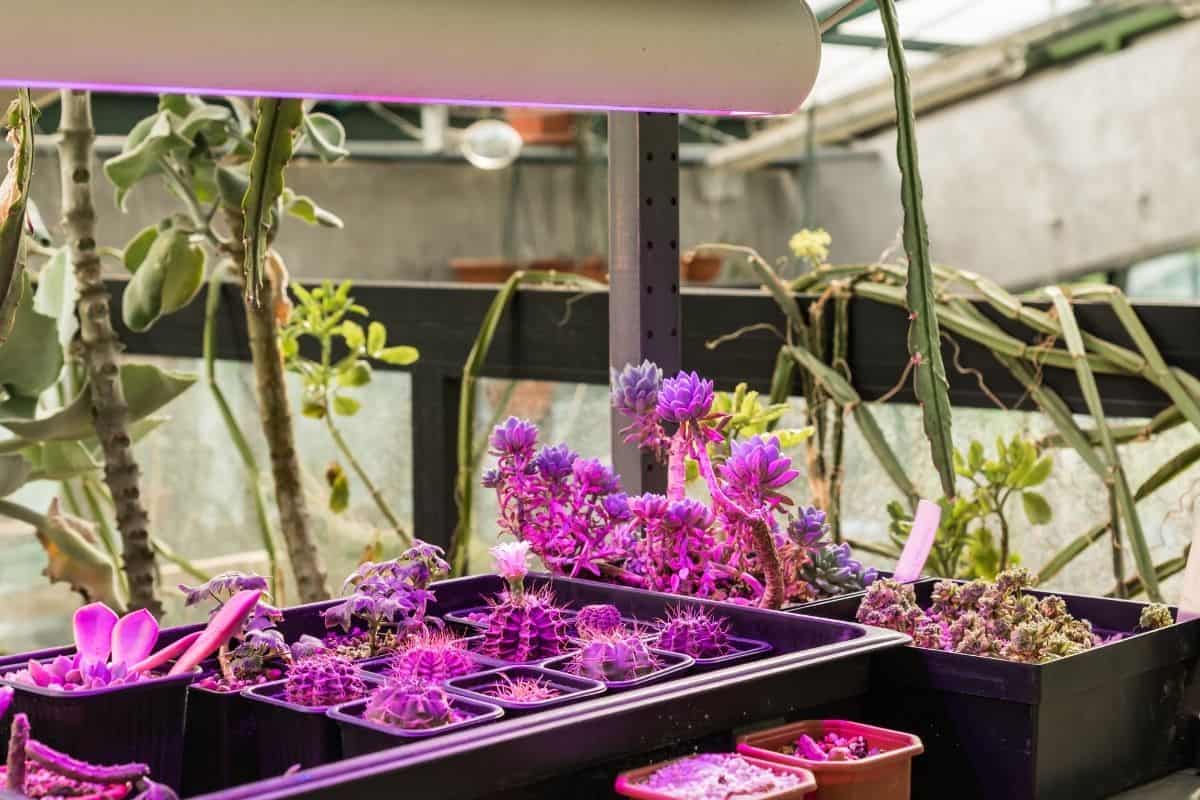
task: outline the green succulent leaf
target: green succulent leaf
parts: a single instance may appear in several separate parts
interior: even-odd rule
[[[358,360],[339,372],[337,378],[338,384],[344,387],[353,388],[357,388],[369,384],[372,378],[372,370],[370,365],[367,361]]]
[[[1049,523],[1054,516],[1050,505],[1043,495],[1035,492],[1027,491],[1022,493],[1022,503],[1026,517],[1032,525],[1044,525]]]
[[[333,162],[349,156],[349,151],[345,148],[346,132],[340,121],[328,114],[318,112],[306,114],[303,121],[303,129],[306,141],[313,147],[322,161]]]
[[[375,358],[386,347],[387,333],[386,328],[383,324],[373,320],[369,325],[366,346],[368,354]]]
[[[413,364],[419,359],[419,352],[416,347],[406,346],[394,346],[385,348],[377,353],[374,357],[385,363],[398,366],[405,366]]]
[[[1012,483],[1014,487],[1023,489],[1037,486],[1045,482],[1051,473],[1053,466],[1053,459],[1047,455],[1027,465],[1013,476]]]
[[[70,261],[68,248],[64,247],[58,249],[40,271],[36,290],[33,301],[33,311],[56,320],[58,340],[65,359],[78,328],[78,320],[76,314],[77,285],[74,271]]]
[[[349,506],[350,489],[348,478],[341,466],[335,462],[327,469],[326,476],[327,482],[330,488],[329,507],[333,513],[343,513]]]
[[[120,369],[122,384],[129,409],[129,418],[131,422],[140,420],[154,413],[188,389],[197,379],[195,375],[165,370],[153,365],[126,363]],[[94,435],[89,388],[86,384],[75,399],[67,406],[46,417],[32,420],[18,419],[0,419],[0,425],[21,438],[30,441],[64,441],[88,439]]]
[[[162,158],[175,151],[187,151],[193,145],[189,139],[180,134],[174,121],[175,117],[169,112],[160,112],[140,121],[129,134],[121,153],[106,161],[103,166],[104,173],[116,188],[116,201],[119,208],[125,211],[125,201],[131,188],[144,178],[162,171]]]
[[[274,209],[284,190],[284,170],[293,155],[293,134],[300,127],[304,115],[301,99],[289,99],[265,98],[258,101],[258,122],[254,137],[254,149],[249,168],[249,184],[241,203],[244,219],[243,238],[246,252],[244,268],[247,297],[256,303],[263,283],[263,266],[268,246],[269,232],[274,223]]]
[[[157,224],[146,227],[134,236],[127,244],[123,252],[123,262],[130,274],[135,274],[140,266],[144,261],[152,246],[159,236],[159,227]]]
[[[33,470],[33,465],[21,454],[15,453],[0,455],[0,498],[6,497],[19,489],[27,483]]]
[[[113,562],[96,544],[97,537],[92,523],[61,511],[56,497],[52,502],[43,524],[37,528],[36,535],[48,555],[48,564],[44,574],[53,582],[66,582],[87,600],[103,602],[113,608],[124,608],[125,601]]]
[[[15,324],[9,337],[0,347],[0,389],[11,398],[19,397],[34,399],[57,381],[64,362],[63,351],[59,343],[57,320],[53,317],[39,313],[34,308],[35,296],[27,273],[20,276],[21,293],[15,316]]]
[[[147,330],[164,315],[175,312],[190,303],[205,282],[205,252],[203,248],[190,243],[188,232],[173,226],[162,231],[155,237],[133,277],[125,287],[122,306],[124,323],[132,330],[140,332]]]
[[[333,398],[333,408],[336,413],[342,416],[351,416],[357,414],[361,407],[361,403],[354,398],[343,395],[338,395]]]
[[[782,448],[789,448],[797,446],[809,439],[814,435],[815,429],[812,425],[801,429],[783,429],[775,431],[774,435],[778,437]]]
[[[340,229],[344,227],[343,221],[333,213],[319,206],[308,196],[296,194],[289,189],[285,189],[283,196],[283,206],[286,213],[311,225]]]
[[[0,346],[8,339],[16,322],[17,309],[26,288],[22,278],[25,272],[23,238],[34,155],[34,119],[36,115],[27,89],[20,89],[8,112],[6,126],[13,131],[14,151],[9,170],[0,184]]]
[[[68,480],[99,470],[104,465],[81,441],[51,441],[37,444],[23,451],[33,467],[33,478],[45,480]]]
[[[341,325],[341,333],[343,337],[347,348],[352,352],[356,352],[363,348],[367,339],[362,327],[358,323],[351,321],[344,321]]]

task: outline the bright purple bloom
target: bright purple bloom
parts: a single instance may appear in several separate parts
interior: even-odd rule
[[[615,493],[605,497],[602,502],[605,512],[612,521],[623,522],[631,519],[631,513],[628,498],[624,493]]]
[[[665,522],[667,526],[674,529],[697,528],[707,528],[714,522],[714,516],[710,509],[701,502],[688,498],[682,500],[671,502],[665,516]]]
[[[659,417],[663,420],[678,423],[694,422],[707,416],[711,410],[714,397],[712,381],[702,379],[697,373],[680,372],[675,378],[665,379],[658,394],[656,409]]]
[[[721,477],[730,486],[730,493],[748,501],[753,505],[760,505],[765,501],[773,506],[784,499],[777,491],[799,476],[799,472],[791,467],[791,458],[782,454],[778,437],[756,436],[740,441],[734,441],[731,445],[731,455],[720,468]]]
[[[823,510],[810,506],[801,509],[798,515],[790,521],[788,528],[788,535],[796,544],[807,547],[816,546],[829,532],[829,527],[826,521],[826,514]]]
[[[614,367],[612,371],[612,384],[611,399],[613,407],[626,416],[633,418],[649,416],[654,413],[663,379],[662,370],[652,362],[645,360],[639,365],[628,364],[618,373]]]
[[[531,452],[536,442],[538,432],[536,426],[529,422],[515,417],[509,417],[505,422],[495,428],[490,439],[491,448],[495,454],[501,456],[511,456],[526,455]]]
[[[575,478],[585,493],[597,495],[608,494],[619,491],[619,481],[611,468],[603,464],[597,459],[578,459],[573,462],[572,468]]]
[[[543,447],[533,461],[534,467],[542,477],[548,480],[561,480],[572,474],[572,466],[579,456],[565,444]]]

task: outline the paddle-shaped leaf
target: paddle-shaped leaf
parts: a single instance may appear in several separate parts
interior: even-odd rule
[[[214,653],[233,636],[241,631],[247,617],[254,609],[263,594],[261,590],[244,590],[235,595],[216,612],[204,630],[191,646],[176,662],[168,674],[177,675],[189,672]]]
[[[103,602],[94,602],[77,609],[73,617],[73,627],[76,649],[82,660],[81,667],[85,669],[89,665],[107,663],[111,652],[114,629],[118,621],[118,615]]]
[[[159,626],[154,616],[144,609],[138,609],[122,617],[113,629],[112,638],[112,663],[130,666],[140,663],[150,655],[157,641],[159,634]]]
[[[284,170],[293,153],[293,137],[304,117],[301,99],[288,99],[265,98],[258,101],[258,121],[254,137],[254,149],[249,168],[249,183],[241,205],[244,217],[242,234],[246,252],[244,269],[247,298],[256,304],[263,284],[264,261],[268,247],[269,232],[274,223],[274,208],[284,189]]]
[[[204,631],[197,631],[183,637],[130,667],[129,673],[137,673],[155,670],[188,650],[202,635]]]

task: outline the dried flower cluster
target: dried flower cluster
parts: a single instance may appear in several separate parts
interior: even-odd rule
[[[935,585],[929,610],[922,609],[917,603],[912,586],[887,579],[878,580],[870,587],[857,613],[859,622],[900,631],[911,635],[918,646],[952,652],[993,657],[1027,663],[1041,663],[1076,654],[1105,642],[1093,632],[1090,621],[1073,618],[1061,596],[1049,595],[1040,598],[1022,591],[1034,584],[1032,573],[1022,567],[1003,571],[993,583],[980,579],[963,584],[942,580]],[[1152,605],[1143,616],[1146,622],[1163,622],[1162,615]],[[1164,620],[1169,624],[1169,611]]]
[[[751,763],[739,755],[729,754],[704,753],[674,761],[649,775],[641,785],[650,790],[683,800],[728,800],[732,798],[747,800],[799,788],[804,782],[800,776],[789,772],[780,772]]]
[[[498,491],[501,530],[528,544],[551,572],[573,576],[584,572],[644,588],[701,597],[771,606],[863,589],[875,575],[851,558],[848,547],[831,543],[822,511],[807,508],[788,520],[790,501],[783,491],[798,475],[776,436],[761,435],[735,440],[728,435],[729,414],[714,412],[714,384],[692,372],[664,379],[661,370],[648,360],[613,374],[612,403],[631,423],[622,431],[628,439],[668,462],[669,487],[666,495],[650,493],[631,498],[620,492],[617,476],[596,460],[581,458],[564,445],[537,448],[538,429],[533,424],[513,417],[495,428],[490,441],[498,465],[484,475],[484,485]],[[711,498],[711,505],[687,497],[685,487],[689,462],[696,465]]]

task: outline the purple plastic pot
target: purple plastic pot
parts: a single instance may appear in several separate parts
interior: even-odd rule
[[[76,758],[100,764],[139,762],[149,764],[154,779],[173,787],[179,787],[182,773],[187,685],[198,677],[198,673],[150,679],[98,689],[63,690],[0,679],[0,683],[12,686],[15,690],[10,712],[27,714],[35,738]]]
[[[495,670],[463,676],[446,681],[445,685],[451,692],[503,708],[506,712],[515,713],[538,711],[565,703],[579,700],[603,693],[606,689],[603,683],[564,672],[537,667],[521,666],[506,666]],[[538,680],[555,688],[561,693],[555,697],[535,702],[522,702],[496,697],[488,692],[505,678],[513,680],[524,678]]]
[[[341,739],[336,724],[325,714],[334,706],[306,706],[287,701],[284,697],[286,682],[281,680],[248,688],[241,694],[251,702],[251,713],[256,732],[259,774],[266,777],[282,774],[297,765],[304,769],[339,760],[342,756]],[[368,673],[361,673],[369,691],[374,686],[382,683],[382,679]]]
[[[617,691],[634,688],[681,672],[693,666],[696,661],[691,657],[686,655],[649,647],[650,652],[659,659],[662,666],[646,674],[634,679],[621,681],[602,681],[609,691]],[[573,674],[569,670],[569,665],[572,655],[564,655],[541,663],[544,668]]]
[[[1125,638],[1046,664],[1026,664],[909,646],[879,653],[873,661],[865,722],[913,732],[926,744],[926,755],[913,763],[913,792],[916,797],[964,796],[1010,800],[1025,798],[1101,798],[1179,770],[1191,764],[1193,730],[1183,705],[1184,690],[1200,659],[1200,619]],[[1090,620],[1098,632],[1132,632],[1146,604],[1124,600],[1057,593],[1074,616]],[[803,613],[853,621],[862,598],[854,597],[807,606]],[[927,608],[935,581],[925,580],[914,584],[918,603]],[[1031,591],[1038,598],[1051,592]]]
[[[504,710],[495,704],[475,700],[455,694],[447,694],[452,710],[463,716],[459,720],[440,727],[418,730],[407,730],[370,721],[362,717],[367,701],[362,700],[340,705],[328,711],[328,716],[340,729],[342,749],[346,756],[350,757],[392,748],[405,742],[433,737],[454,732],[470,726],[498,719],[504,714]]]
[[[698,657],[693,657],[695,669],[701,671],[720,668],[747,659],[769,653],[772,649],[772,645],[764,641],[735,637],[729,637],[728,642],[732,649],[724,655],[704,658]]]

